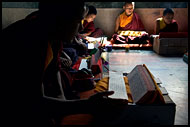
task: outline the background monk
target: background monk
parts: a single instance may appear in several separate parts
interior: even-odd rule
[[[124,12],[117,17],[116,22],[115,28],[114,32],[117,33],[119,29],[120,30],[125,30],[123,31],[128,30],[137,31],[141,31],[145,30],[144,27],[143,23],[142,23],[140,18],[134,11],[133,3],[131,2],[126,2],[124,6],[123,5]]]
[[[172,19],[174,18],[174,12],[171,8],[167,8],[163,11],[163,15],[162,17],[157,19],[156,21],[155,34],[159,34],[161,32],[178,32],[178,25],[176,21],[177,20]]]
[[[93,37],[99,37],[103,35],[103,31],[99,28],[95,28],[94,22],[93,22],[96,17],[97,13],[97,11],[95,7],[93,6],[88,6],[88,12],[84,19],[82,21],[82,27],[83,27],[81,31],[78,33],[80,33],[82,37],[88,36]]]

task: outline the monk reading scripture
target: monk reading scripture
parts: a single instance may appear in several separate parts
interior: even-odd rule
[[[159,34],[161,32],[178,32],[178,25],[176,21],[177,20],[172,19],[174,18],[174,12],[171,8],[167,8],[163,11],[163,15],[162,17],[157,19],[156,22],[155,34]]]
[[[79,32],[82,37],[88,36],[93,37],[99,37],[103,35],[103,31],[99,28],[95,28],[94,22],[93,22],[96,17],[97,13],[97,11],[95,7],[93,6],[88,6],[88,12],[84,19],[82,21],[82,25],[83,29]]]
[[[119,31],[145,31],[144,26],[140,18],[137,13],[134,12],[134,7],[133,2],[126,2],[124,6],[123,5],[124,12],[119,15],[116,20],[114,32],[116,34],[113,34],[112,39],[109,41],[112,43],[126,43],[126,40],[129,40],[125,37],[123,37],[117,34],[119,34]]]
[[[124,12],[117,17],[116,21],[115,28],[114,32],[116,33],[119,31],[117,30],[122,30],[126,31],[127,30],[138,31],[142,31],[144,30],[144,26],[143,23],[142,23],[140,18],[134,11],[133,3],[131,2],[126,2],[124,6],[123,5]]]

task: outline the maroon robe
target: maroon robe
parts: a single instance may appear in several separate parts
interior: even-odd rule
[[[137,31],[144,31],[144,29],[145,31],[144,26],[139,16],[134,12],[133,14],[133,18],[131,22],[129,23],[124,27],[119,27],[119,30],[126,31],[126,30]]]
[[[178,32],[178,25],[176,21],[174,20],[173,19],[172,23],[168,24],[167,23],[165,28],[164,26],[164,28],[159,30],[159,34],[161,32]]]
[[[91,32],[92,33],[88,36],[93,37],[99,37],[103,35],[103,31],[99,28],[95,28],[94,22],[93,21],[91,22],[87,22],[85,19],[83,25],[83,30],[80,31],[81,35],[82,34]]]
[[[87,22],[85,19],[84,21],[83,26],[83,30],[79,33],[85,33],[94,32],[95,30],[95,26],[93,21],[91,22]]]

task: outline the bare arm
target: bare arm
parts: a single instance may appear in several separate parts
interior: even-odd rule
[[[116,20],[115,25],[114,33],[117,33],[119,28],[120,20],[119,15]]]
[[[93,32],[91,32],[83,34],[84,36],[88,36]]]
[[[79,34],[82,38],[86,38],[86,36],[88,36],[93,32],[91,32],[87,33]]]

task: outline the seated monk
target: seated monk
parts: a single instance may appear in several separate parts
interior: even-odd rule
[[[85,38],[85,36],[96,37],[94,38],[99,37],[103,35],[103,31],[99,28],[95,28],[94,22],[93,22],[96,17],[97,13],[97,11],[95,7],[93,6],[88,6],[88,12],[84,19],[82,21],[82,27],[83,27],[81,31],[79,32],[81,36]]]
[[[125,31],[128,30],[137,31],[141,31],[145,30],[144,27],[143,23],[141,21],[140,17],[134,12],[133,3],[131,2],[126,2],[124,6],[123,5],[124,12],[117,17],[116,22],[115,28],[114,32],[116,33],[119,31],[117,30],[121,30]]]
[[[111,40],[109,41],[112,43],[126,43],[127,38],[123,37],[122,38],[119,34],[118,36],[118,31],[128,31],[126,30],[134,31],[145,31],[144,26],[139,16],[134,11],[134,7],[133,2],[126,2],[124,6],[123,5],[124,12],[119,15],[116,20],[114,32],[115,34],[113,35]],[[122,39],[119,39],[120,38]],[[122,40],[124,41],[121,41]]]
[[[155,30],[155,34],[159,34],[161,32],[178,32],[178,25],[176,21],[177,20],[172,19],[174,18],[174,12],[171,8],[167,8],[163,11],[163,15],[162,17],[157,19],[156,21]]]

